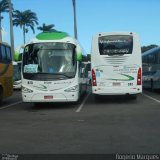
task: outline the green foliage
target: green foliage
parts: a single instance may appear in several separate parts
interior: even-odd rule
[[[87,54],[87,60],[90,61],[91,61],[91,54]]]
[[[36,28],[39,30],[43,31],[44,32],[53,31],[53,27],[55,27],[55,25],[54,24],[46,25],[44,22],[43,25]]]
[[[0,3],[0,13],[5,12],[9,12],[9,5],[7,0],[1,0]],[[2,19],[4,17],[0,17]]]
[[[15,52],[14,55],[14,61],[22,61],[22,53],[19,53]]]
[[[152,44],[153,45],[143,46],[141,48],[142,53],[156,47],[158,47],[158,45]]]

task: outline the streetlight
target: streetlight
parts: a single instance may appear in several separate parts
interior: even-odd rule
[[[73,8],[74,16],[74,33],[75,39],[78,39],[77,30],[76,16],[76,0],[72,0],[73,4]]]
[[[9,9],[9,13],[10,25],[10,36],[11,50],[12,56],[12,60],[14,60],[14,40],[13,27],[12,15],[13,11],[12,13],[13,10],[12,9],[11,0],[8,0]]]

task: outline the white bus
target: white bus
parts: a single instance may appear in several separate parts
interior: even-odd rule
[[[22,98],[24,102],[77,102],[82,94],[86,92],[87,88],[87,80],[85,76],[84,78],[83,70],[81,65],[83,50],[77,40],[69,36],[64,32],[52,31],[54,32],[44,32],[37,35],[35,39],[34,39],[28,44],[26,44],[22,58]]]
[[[139,38],[136,33],[128,32],[115,32],[111,33],[101,33],[97,34],[93,37],[91,51],[91,57],[92,79],[92,92],[95,96],[98,95],[131,95],[131,97],[136,98],[138,93],[142,93],[142,71],[141,48]]]
[[[160,47],[156,47],[156,48],[151,49],[143,53],[142,56],[143,73],[143,88],[147,88],[152,90],[153,92],[156,89],[160,89]]]

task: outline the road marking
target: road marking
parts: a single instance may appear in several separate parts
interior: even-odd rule
[[[8,108],[18,104],[22,103],[22,101],[20,101],[15,103],[2,107],[0,107],[0,110]]]
[[[90,94],[89,92],[88,94],[82,102],[81,104],[76,111],[77,113],[81,111],[84,105]]]
[[[160,100],[158,100],[146,94],[142,93],[142,95],[146,97],[159,103],[160,103]]]

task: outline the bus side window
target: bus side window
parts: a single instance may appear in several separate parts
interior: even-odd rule
[[[160,64],[160,50],[157,54],[157,63]]]
[[[6,47],[6,49],[7,61],[9,61],[9,63],[12,59],[11,53],[11,49],[8,47]]]
[[[5,46],[1,45],[1,49],[2,61],[6,61],[7,60],[7,56],[5,50]]]

